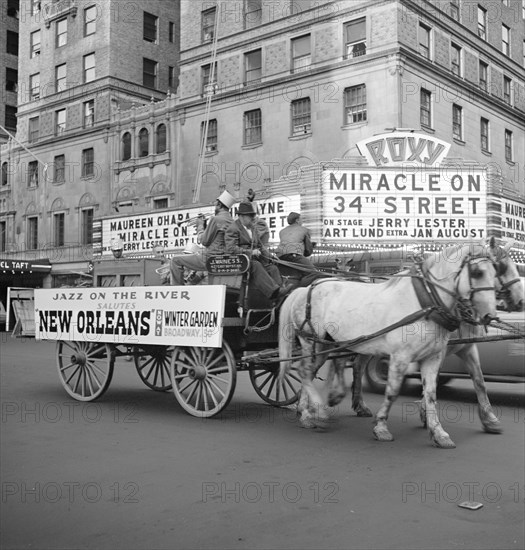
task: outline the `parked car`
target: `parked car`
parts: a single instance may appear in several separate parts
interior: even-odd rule
[[[2,331],[6,329],[6,324],[7,316],[5,308],[2,302],[0,300],[0,330]]]
[[[501,340],[477,343],[484,379],[489,382],[525,383],[525,338]],[[365,368],[365,377],[371,389],[379,393],[385,393],[389,361],[388,357],[371,356]],[[441,368],[438,380],[438,386],[446,384],[454,378],[469,378],[469,375],[464,367],[461,359],[455,355],[447,355]],[[523,334],[525,330],[525,312],[506,312],[502,311],[499,315],[501,321],[512,324],[512,326],[520,329]],[[508,335],[508,332],[491,326],[488,330],[488,336]],[[407,378],[420,378],[420,374],[416,364],[413,364],[413,369],[407,374]]]

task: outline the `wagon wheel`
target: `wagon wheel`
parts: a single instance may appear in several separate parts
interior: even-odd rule
[[[176,347],[172,355],[170,373],[174,394],[180,404],[189,414],[199,417],[211,417],[217,414],[227,406],[234,392],[236,381],[236,371],[234,355],[225,341],[222,348],[186,347]]]
[[[104,343],[67,341],[57,341],[57,363],[60,380],[67,393],[77,400],[82,401],[94,401],[104,393],[110,384],[113,375],[114,359],[110,346]]]
[[[279,362],[266,365],[258,365],[250,369],[249,374],[251,382],[257,394],[266,402],[275,406],[284,406],[292,404],[297,401],[301,386],[301,380],[295,367],[290,368],[284,376],[282,381],[279,380]]]
[[[156,391],[166,391],[172,388],[170,376],[170,364],[171,358],[174,348],[160,345],[147,345],[136,349],[133,355],[136,369],[142,381],[150,388]]]

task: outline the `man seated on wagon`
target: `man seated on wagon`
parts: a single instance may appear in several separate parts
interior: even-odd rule
[[[225,243],[224,241],[226,229],[233,223],[233,219],[229,211],[235,202],[235,198],[225,190],[216,200],[215,209],[215,214],[208,222],[203,218],[197,219],[197,239],[199,243],[203,245],[202,251],[190,254],[186,254],[172,257],[170,262],[171,278],[171,284],[176,285],[184,285],[184,268],[194,271],[206,271],[206,260],[210,257],[225,254]]]
[[[290,212],[287,218],[288,226],[282,229],[279,234],[280,242],[276,254],[281,261],[297,264],[305,269],[296,270],[300,280],[299,286],[307,286],[313,282],[316,278],[327,277],[319,271],[317,269],[308,257],[312,255],[314,247],[314,243],[312,243],[309,230],[302,225],[301,215],[296,212]]]
[[[246,254],[250,260],[250,287],[258,289],[262,294],[271,300],[281,301],[293,287],[288,284],[283,284],[278,268],[271,262],[269,252],[262,244],[254,225],[256,214],[253,204],[249,201],[244,201],[239,204],[238,213],[238,219],[230,225],[225,234],[226,254]]]

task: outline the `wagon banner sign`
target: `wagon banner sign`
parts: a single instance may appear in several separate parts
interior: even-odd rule
[[[126,345],[151,344],[174,346],[222,347],[222,322],[225,300],[225,285],[209,285],[208,286],[156,287],[61,289],[35,289],[35,326],[37,339],[95,342],[103,342]]]
[[[327,242],[340,242],[344,240],[374,240],[407,241],[422,240],[445,241],[460,239],[481,239],[486,237],[487,215],[487,176],[485,170],[468,168],[405,168],[394,166],[378,168],[373,167],[350,170],[325,170],[322,175],[323,201],[322,237]]]

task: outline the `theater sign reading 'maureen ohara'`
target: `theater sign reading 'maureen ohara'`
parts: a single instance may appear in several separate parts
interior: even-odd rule
[[[368,162],[368,167],[359,166],[354,169],[338,169],[335,165],[322,171],[323,212],[322,239],[325,243],[357,240],[361,242],[382,240],[391,241],[448,241],[458,239],[479,239],[487,237],[487,171],[483,168],[465,164],[443,162],[450,148],[449,144],[426,135],[402,132],[395,132],[363,140],[356,145]]]

